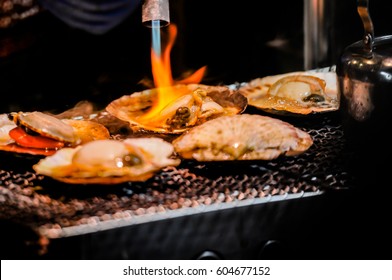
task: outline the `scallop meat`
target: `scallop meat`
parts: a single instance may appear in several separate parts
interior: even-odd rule
[[[329,112],[338,110],[340,105],[340,92],[338,86],[338,81],[336,73],[332,71],[328,72],[301,71],[257,78],[243,85],[239,89],[240,93],[247,97],[249,105],[270,113],[285,115],[306,115],[314,113]]]
[[[73,148],[69,147],[59,150],[53,155],[40,160],[33,168],[37,174],[45,175],[59,181],[72,184],[116,184],[125,182],[140,181],[144,181],[150,178],[161,169],[167,166],[176,166],[180,163],[180,159],[173,157],[174,149],[171,143],[167,142],[160,138],[128,138],[122,141],[110,139],[91,141],[85,144]]]
[[[170,87],[150,89],[123,96],[111,102],[106,108],[109,113],[121,120],[129,122],[133,131],[140,131],[140,130],[171,134],[179,134],[193,127],[212,119],[223,116],[239,114],[243,112],[247,105],[247,98],[237,91],[225,86],[212,86],[200,84],[178,84]],[[149,112],[159,100],[159,90],[171,91],[170,98],[166,96],[165,100],[160,100],[163,106],[159,107],[158,111],[146,118]]]

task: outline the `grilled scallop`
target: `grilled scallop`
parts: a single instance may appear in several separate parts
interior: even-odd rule
[[[110,135],[109,130],[103,125],[93,121],[70,119],[60,119],[53,115],[37,111],[32,112],[13,112],[9,114],[2,114],[0,120],[0,150],[4,151],[42,156],[52,155],[58,150],[64,147],[73,147],[91,141],[101,139],[109,139]]]
[[[282,155],[289,156],[293,156],[298,155],[306,151],[313,143],[311,136],[305,132],[284,121],[266,116],[246,114],[240,115],[226,116],[211,120],[192,129],[172,141],[175,151],[183,158],[201,161],[253,160],[270,160],[275,159]]]
[[[106,108],[109,113],[121,120],[129,122],[131,127],[134,131],[143,130],[171,134],[179,134],[208,120],[222,116],[238,114],[244,111],[247,105],[247,99],[239,93],[225,86],[211,86],[199,84],[179,84],[174,86],[158,89],[156,88],[134,93],[130,95],[126,95],[118,99],[111,102]],[[153,105],[158,102],[164,103],[162,107],[153,116],[146,117]],[[170,95],[165,96],[165,100],[158,100],[158,90],[170,91]]]
[[[49,114],[37,111],[32,112],[28,112],[10,113],[15,123],[31,133],[52,139],[67,143],[70,145],[75,145],[78,141],[78,139],[73,128],[69,125],[63,122],[59,119]]]
[[[9,131],[16,127],[16,124],[11,120],[9,118],[7,114],[0,114],[0,146],[3,145],[5,145],[14,142],[14,141],[9,135]]]
[[[335,111],[339,108],[339,93],[337,80],[337,76],[335,72],[322,72],[300,71],[254,79],[240,88],[239,92],[248,98],[248,104],[270,113],[281,114],[285,114],[306,115],[311,113]]]
[[[71,126],[74,130],[79,140],[79,144],[83,144],[91,141],[105,139],[109,139],[110,137],[110,133],[108,129],[103,125],[97,122],[93,121],[86,120],[68,119],[62,119],[63,122]]]
[[[167,166],[175,166],[181,163],[179,159],[170,158],[174,151],[173,146],[169,143],[160,138],[129,138],[122,141],[109,139],[91,141],[85,144],[72,148],[64,148],[58,151],[53,155],[40,160],[33,168],[38,174],[42,174],[63,182],[75,184],[113,184],[131,181],[145,181],[154,175],[154,173]]]

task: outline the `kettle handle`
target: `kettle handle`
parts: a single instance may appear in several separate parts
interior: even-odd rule
[[[363,42],[365,47],[365,51],[370,55],[372,54],[373,45],[374,41],[374,30],[373,23],[370,16],[369,11],[368,4],[369,6],[369,1],[367,0],[357,0],[357,10],[361,18],[364,28],[365,34],[364,32]]]

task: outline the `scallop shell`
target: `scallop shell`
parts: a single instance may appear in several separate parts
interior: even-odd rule
[[[0,146],[9,144],[10,143],[14,142],[14,141],[9,135],[9,131],[16,127],[16,125],[13,121],[9,119],[7,114],[0,114]]]
[[[63,122],[59,119],[51,115],[37,111],[32,112],[24,112],[14,113],[14,119],[15,123],[20,123],[33,131],[45,136],[61,141],[74,144],[78,141],[73,128],[69,125]]]
[[[67,183],[74,184],[115,184],[134,181],[144,181],[150,178],[161,169],[167,166],[177,166],[181,161],[177,158],[171,158],[174,149],[171,143],[165,141],[160,138],[129,138],[122,141],[109,139],[91,141],[85,144],[72,148],[65,148],[58,150],[55,154],[40,160],[37,164],[33,165],[33,169],[39,174],[51,177],[56,180]]]
[[[17,126],[16,123],[20,123],[32,130],[50,138],[65,142],[69,146],[75,146],[99,139],[110,139],[110,131],[103,125],[94,121],[74,119],[60,119],[56,117],[42,112],[35,111],[33,112],[27,112],[11,113],[10,115],[13,120],[9,119],[8,114],[4,114],[0,115],[0,150],[22,154],[28,154],[40,156],[46,156],[54,154],[56,150],[35,148],[19,146],[9,135],[9,131]]]
[[[32,112],[13,112],[9,114],[2,114],[0,120],[0,151],[37,156],[46,156],[54,154],[56,150],[54,149],[43,149],[20,146],[9,136],[9,131],[14,128],[20,123],[31,130],[36,132],[44,136],[64,142],[68,145],[76,145],[81,141],[76,134],[73,127],[59,119],[51,115],[37,111]],[[8,122],[6,118],[10,118]]]
[[[339,109],[340,103],[340,96],[337,76],[335,72],[298,71],[283,74],[263,77],[252,80],[239,88],[239,92],[247,97],[249,105],[270,113],[286,115],[306,115],[316,113],[335,111]]]
[[[76,136],[79,140],[79,144],[83,144],[91,141],[103,139],[109,139],[110,137],[110,133],[108,129],[103,125],[97,122],[93,121],[86,120],[66,119],[62,119],[63,122],[69,125],[74,129]]]
[[[211,120],[197,127],[193,128],[176,138],[172,143],[176,152],[183,158],[201,161],[253,160],[271,160],[283,155],[288,156],[296,156],[306,151],[313,143],[311,136],[306,132],[299,129],[288,123],[281,120],[266,116],[247,114],[226,116]]]
[[[121,120],[129,122],[133,131],[144,130],[162,133],[175,134],[179,134],[194,126],[201,124],[208,120],[227,115],[235,115],[243,112],[247,105],[247,98],[238,92],[225,86],[213,86],[198,84],[180,84],[169,87],[182,96],[177,99],[163,110],[157,118],[159,121],[147,123],[139,119],[146,113],[158,96],[158,88],[150,89],[124,96],[111,102],[106,108],[109,113]],[[179,125],[176,119],[180,118],[181,113],[180,109],[185,107],[188,108],[189,119]],[[201,92],[200,98],[202,98],[200,106],[191,105],[201,101],[199,100],[195,101],[193,95],[198,92]]]

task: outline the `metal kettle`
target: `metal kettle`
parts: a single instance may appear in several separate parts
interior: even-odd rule
[[[343,129],[348,149],[355,156],[348,165],[357,177],[359,183],[368,186],[377,183],[381,184],[390,171],[389,169],[392,152],[389,135],[392,127],[392,35],[374,37],[373,25],[369,12],[367,0],[358,0],[358,12],[362,20],[365,31],[363,39],[352,44],[345,48],[336,65],[336,71],[338,78],[341,97],[341,104],[340,108]]]
[[[353,126],[358,126],[364,130],[367,128],[373,130],[376,134],[376,128],[380,128],[381,123],[392,119],[392,35],[374,37],[373,25],[369,12],[367,0],[358,0],[358,12],[362,20],[364,26],[365,32],[363,39],[346,47],[337,64],[336,69],[339,80],[339,84],[342,104],[341,109],[344,114],[344,120],[349,122]]]

